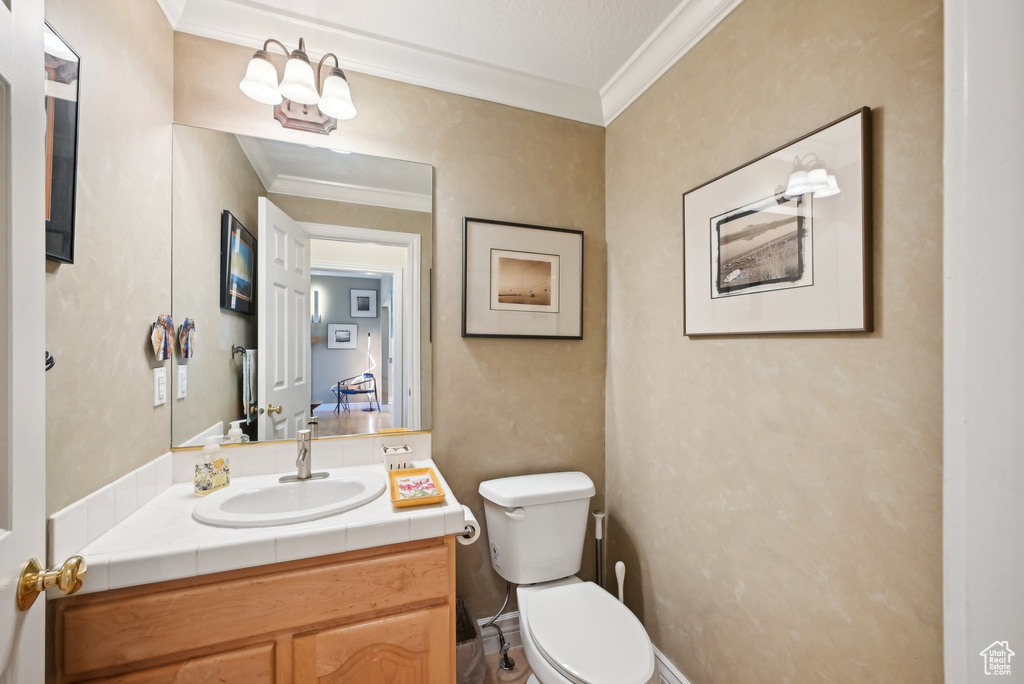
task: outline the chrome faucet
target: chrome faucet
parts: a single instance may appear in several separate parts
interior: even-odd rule
[[[311,456],[311,431],[307,429],[297,431],[297,445],[298,455],[295,464],[297,468],[297,475],[292,475],[282,476],[278,481],[285,482],[301,481],[313,479],[320,479],[328,477],[328,473],[324,472],[312,473]]]

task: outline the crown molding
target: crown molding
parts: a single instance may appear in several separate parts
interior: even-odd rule
[[[259,49],[268,37],[284,38],[287,45],[301,36],[306,37],[311,58],[323,56],[316,48],[335,52],[344,68],[384,78],[516,107],[595,125],[607,126],[743,1],[739,0],[684,0],[599,91],[557,81],[351,29],[294,12],[271,9],[254,0],[157,0],[175,31]]]
[[[176,30],[184,11],[187,0],[157,0],[158,5],[164,13],[172,29]]]
[[[332,182],[279,174],[267,189],[269,193],[324,199],[336,201],[428,213],[432,211],[432,196],[371,187]]]
[[[729,14],[743,0],[683,0],[673,12],[638,49],[600,91],[604,126],[608,125]]]
[[[202,3],[190,3],[171,26],[177,31],[254,48],[262,47],[267,37],[277,37],[292,46],[301,35],[311,47],[309,54],[318,58],[326,51],[335,52],[343,68],[367,74],[597,125],[602,125],[601,101],[598,93],[589,89],[364,33],[295,13],[271,10],[249,0],[208,0]],[[183,3],[188,0],[160,0],[161,5]]]

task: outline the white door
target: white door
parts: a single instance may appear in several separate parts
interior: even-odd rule
[[[44,652],[45,598],[40,598],[27,610],[18,609],[15,598],[21,569],[31,556],[45,561],[45,401],[43,359],[45,346],[44,209],[43,26],[43,0],[15,0],[10,7],[0,1],[0,341],[0,468],[0,683],[44,682]]]
[[[257,260],[258,360],[257,367],[259,400],[258,435],[259,441],[295,438],[297,431],[306,427],[309,415],[311,396],[310,372],[311,368],[310,241],[309,233],[266,198],[259,198]]]

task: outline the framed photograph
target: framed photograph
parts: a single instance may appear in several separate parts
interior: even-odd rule
[[[466,217],[463,226],[463,280],[462,337],[497,337],[583,339],[583,232],[579,231]]]
[[[248,230],[228,211],[224,210],[222,214],[221,303],[222,308],[250,315],[256,313],[255,264],[257,241]]]
[[[45,239],[46,259],[73,264],[79,117],[79,85],[80,57],[48,24],[44,24],[45,92],[46,133],[45,138],[46,177],[45,194]]]
[[[350,289],[351,304],[350,313],[351,317],[357,317],[376,318],[378,314],[377,301],[377,290],[362,290]]]
[[[683,194],[684,333],[689,336],[739,334],[868,331],[872,330],[870,109],[865,107]]]
[[[328,349],[357,349],[357,340],[358,326],[355,324],[328,324],[327,345]]]

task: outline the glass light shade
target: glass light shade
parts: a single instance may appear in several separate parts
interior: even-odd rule
[[[827,190],[829,186],[827,178],[827,171],[823,168],[816,168],[808,171],[808,178],[814,192],[818,192]]]
[[[348,120],[356,116],[357,112],[351,96],[349,84],[340,69],[334,69],[324,82],[323,87],[323,93],[318,104],[320,111],[326,115],[341,120]]]
[[[815,191],[813,195],[814,198],[823,198],[832,196],[840,193],[841,191],[838,186],[834,175],[828,175],[827,180],[828,186],[824,189]]]
[[[279,88],[281,95],[293,102],[308,105],[316,104],[320,98],[316,88],[313,70],[309,62],[297,57],[293,51],[293,56],[287,61],[284,75]]]
[[[242,92],[252,99],[263,104],[272,105],[280,104],[283,98],[278,88],[277,71],[273,64],[266,58],[257,53],[250,61],[245,76],[239,85]]]
[[[789,197],[796,197],[813,191],[813,187],[809,179],[808,171],[798,170],[791,173],[786,190],[784,194]]]

